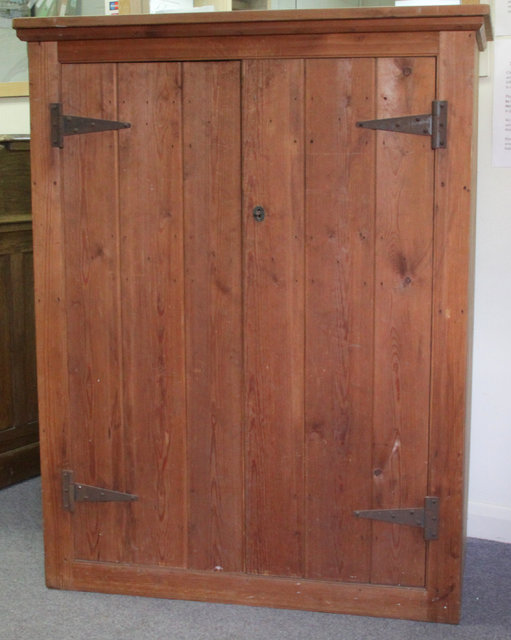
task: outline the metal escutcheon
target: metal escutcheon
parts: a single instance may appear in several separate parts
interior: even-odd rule
[[[261,206],[255,206],[253,210],[253,215],[254,219],[258,222],[262,222],[264,220],[265,216],[265,211],[263,207]]]

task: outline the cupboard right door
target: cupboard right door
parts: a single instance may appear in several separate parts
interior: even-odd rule
[[[436,96],[436,65],[434,57],[243,61],[242,77],[244,364],[245,447],[246,565],[247,572],[386,585],[425,586],[427,545],[422,528],[356,518],[355,510],[421,508],[428,493],[428,452],[432,303],[432,249],[435,152],[430,137],[358,128],[357,121],[428,113]],[[253,215],[255,207],[264,208],[264,220]]]

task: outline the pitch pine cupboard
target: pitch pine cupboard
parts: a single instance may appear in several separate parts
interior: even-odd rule
[[[47,583],[53,587],[454,622],[458,621],[463,547],[465,438],[473,196],[474,126],[478,52],[490,35],[487,6],[437,8],[269,12],[14,21],[20,37],[29,42],[38,363]]]

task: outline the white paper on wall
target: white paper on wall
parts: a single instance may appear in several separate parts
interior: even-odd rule
[[[495,50],[493,112],[493,165],[497,167],[511,167],[511,39],[498,39],[495,43]]]
[[[495,0],[495,36],[511,36],[511,0]]]
[[[151,0],[150,5],[150,12],[153,13],[181,12],[187,12],[193,10],[193,0]]]

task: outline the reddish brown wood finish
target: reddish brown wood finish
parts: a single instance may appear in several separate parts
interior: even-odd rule
[[[143,65],[118,65],[118,118],[131,123],[131,129],[119,141],[119,214],[110,219],[111,230],[120,238],[117,288],[120,294],[121,314],[117,330],[122,336],[124,426],[126,455],[121,473],[125,476],[123,488],[137,495],[140,499],[130,507],[129,522],[123,523],[125,540],[124,561],[142,564],[186,566],[186,432],[183,274],[183,239],[181,66],[177,64]],[[154,158],[166,170],[154,170]],[[136,99],[133,94],[133,87],[137,87]]]
[[[427,573],[430,602],[429,618],[436,621],[457,622],[459,618],[466,515],[466,467],[468,460],[469,395],[467,391],[467,368],[470,376],[471,349],[473,266],[475,208],[476,156],[477,78],[472,71],[477,65],[477,51],[474,34],[444,34],[441,40],[442,56],[438,64],[437,91],[451,103],[449,146],[445,153],[437,157],[435,181],[436,201],[434,228],[432,351],[430,458],[429,483],[430,491],[441,499],[439,544],[430,546]]]
[[[187,446],[188,500],[188,566],[195,569],[242,571],[244,567],[243,550],[243,432],[241,428],[243,411],[242,375],[243,369],[241,307],[241,264],[242,256],[240,226],[241,182],[240,172],[225,169],[240,165],[240,62],[183,64],[183,147],[184,161],[186,354],[188,442]]]
[[[484,5],[465,5],[461,7],[447,7],[395,8],[386,7],[336,10],[256,11],[193,15],[184,14],[173,16],[172,22],[165,16],[154,15],[109,17],[30,19],[17,19],[13,25],[20,30],[20,38],[28,40],[99,40],[107,38],[147,38],[205,36],[253,35],[257,36],[287,34],[295,36],[303,33],[314,34],[337,33],[356,33],[414,31],[453,31],[466,30],[476,32],[480,43],[484,43],[486,34],[491,40],[491,31],[489,7]],[[115,26],[123,26],[120,30]]]
[[[153,38],[143,26],[135,47],[130,41],[134,23],[96,23],[111,39],[71,42],[77,31],[48,27],[55,39],[69,35],[69,42],[31,44],[35,256],[47,581],[57,587],[456,622],[460,612],[466,357],[468,333],[472,166],[470,158],[477,28],[484,27],[485,10],[460,11],[461,32],[452,33],[455,10],[431,12],[439,31],[420,33],[424,15],[408,9],[403,33],[390,33],[405,14],[389,10],[349,15],[317,13],[318,20],[332,19],[338,31],[320,34],[311,14],[275,19],[264,38],[256,34],[262,22],[246,17],[236,36],[233,18],[157,19]],[[355,122],[376,117],[425,113],[435,98],[449,100],[448,148],[432,151],[429,138],[363,130]],[[425,542],[421,530],[356,519],[353,510],[383,507],[421,507],[426,494],[441,498],[440,540]],[[131,129],[65,138],[63,150],[50,147],[48,103],[60,101],[73,114],[131,121]],[[61,508],[60,472],[72,468],[77,480],[137,494],[135,503],[77,504],[72,516]],[[350,21],[371,17],[382,32],[352,34]],[[264,206],[266,219],[257,223],[252,209]]]
[[[106,135],[70,137],[63,151],[63,208],[66,213],[64,246],[66,270],[67,324],[69,385],[69,418],[72,437],[70,449],[73,468],[78,480],[87,484],[123,489],[122,468],[125,444],[122,393],[122,359],[118,324],[120,320],[118,214],[117,135],[108,131]],[[112,119],[116,116],[115,69],[113,65],[65,66],[62,75],[64,112],[82,115],[93,113],[92,117]],[[122,541],[119,532],[126,510],[109,503],[100,514],[95,506],[86,504],[81,511],[74,529],[76,557],[86,560],[119,561],[123,558]]]
[[[429,137],[377,133],[375,296],[375,337],[373,463],[373,492],[375,508],[395,508],[422,505],[427,489],[431,317],[433,189],[434,155]],[[435,60],[431,58],[403,59],[384,58],[377,62],[377,117],[384,118],[400,113],[421,114],[431,110],[431,97],[435,92]],[[373,523],[372,581],[376,583],[420,586],[424,585],[425,548],[421,545],[422,531],[412,528]]]
[[[45,520],[45,558],[46,580],[49,586],[63,588],[71,586],[71,562],[74,555],[71,516],[62,510],[60,478],[62,469],[69,468],[69,393],[67,357],[67,327],[64,259],[64,224],[61,208],[61,152],[49,145],[50,123],[48,116],[48,104],[60,100],[60,68],[57,61],[57,47],[55,43],[30,43],[28,49],[30,70],[31,128],[31,162],[35,292],[36,337],[43,509]]]
[[[304,203],[303,157],[304,149],[304,61],[247,61],[243,66],[243,162],[244,282],[245,376],[245,423],[247,442],[246,469],[246,566],[248,572],[278,575],[303,575],[303,458],[304,382],[303,378],[304,342],[303,238]],[[257,222],[253,216],[253,208],[261,205],[267,214],[263,222]]]
[[[254,59],[281,58],[300,58],[306,50],[308,57],[361,57],[385,55],[397,56],[406,55],[413,49],[415,55],[437,55],[439,34],[435,32],[423,32],[418,39],[416,34],[404,33],[393,33],[391,39],[385,34],[378,33],[344,34],[332,33],[319,36],[303,34],[293,35],[276,35],[269,38],[262,38],[251,36],[226,36],[222,38],[215,37],[163,38],[139,40],[135,46],[127,39],[88,41],[64,41],[59,44],[59,61],[63,63],[119,62],[126,61],[138,62],[142,61]]]
[[[357,119],[373,119],[375,106],[375,63],[373,59],[308,61],[306,69],[307,92],[306,149],[306,313],[305,317],[306,373],[305,402],[306,474],[306,576],[357,582],[371,582],[370,522],[353,519],[353,510],[371,507],[371,451],[367,444],[372,438],[373,410],[368,397],[372,392],[372,364],[374,360],[373,325],[375,193],[374,189],[375,151],[374,133],[356,127]]]

